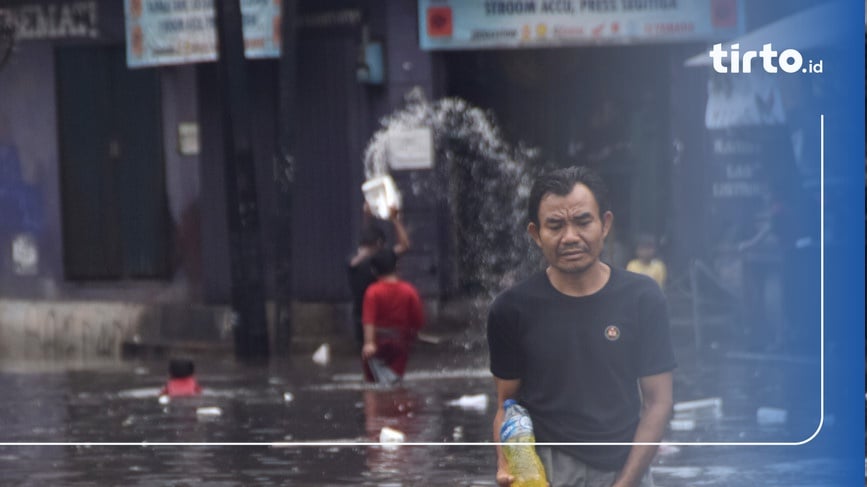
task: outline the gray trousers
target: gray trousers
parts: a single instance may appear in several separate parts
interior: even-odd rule
[[[618,471],[604,471],[593,468],[556,448],[537,445],[536,450],[544,466],[548,482],[551,487],[611,487],[616,477]],[[650,487],[654,486],[649,470],[642,479],[639,487]]]

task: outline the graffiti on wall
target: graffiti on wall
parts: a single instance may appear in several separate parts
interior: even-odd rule
[[[0,144],[0,255],[2,259],[0,271],[17,275],[38,275],[39,263],[39,241],[43,231],[42,190],[40,186],[27,183],[22,177],[20,160],[17,147]]]

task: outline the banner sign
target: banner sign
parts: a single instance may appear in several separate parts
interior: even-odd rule
[[[744,0],[419,0],[419,34],[421,48],[427,50],[506,48],[531,48],[553,46],[654,43],[661,42],[725,40],[744,32]]]
[[[130,68],[209,61],[217,60],[215,17],[213,0],[125,0],[127,63]],[[246,57],[251,58],[279,58],[280,34],[280,0],[241,0]]]

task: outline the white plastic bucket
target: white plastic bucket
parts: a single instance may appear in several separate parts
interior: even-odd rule
[[[392,178],[387,175],[372,178],[363,183],[362,190],[366,201],[374,216],[383,219],[388,219],[390,215],[390,207],[401,208],[401,200],[400,195]]]

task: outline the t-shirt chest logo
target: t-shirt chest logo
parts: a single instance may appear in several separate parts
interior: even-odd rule
[[[615,325],[610,325],[605,328],[604,335],[607,340],[612,341],[618,341],[621,335],[621,332],[619,327]]]

